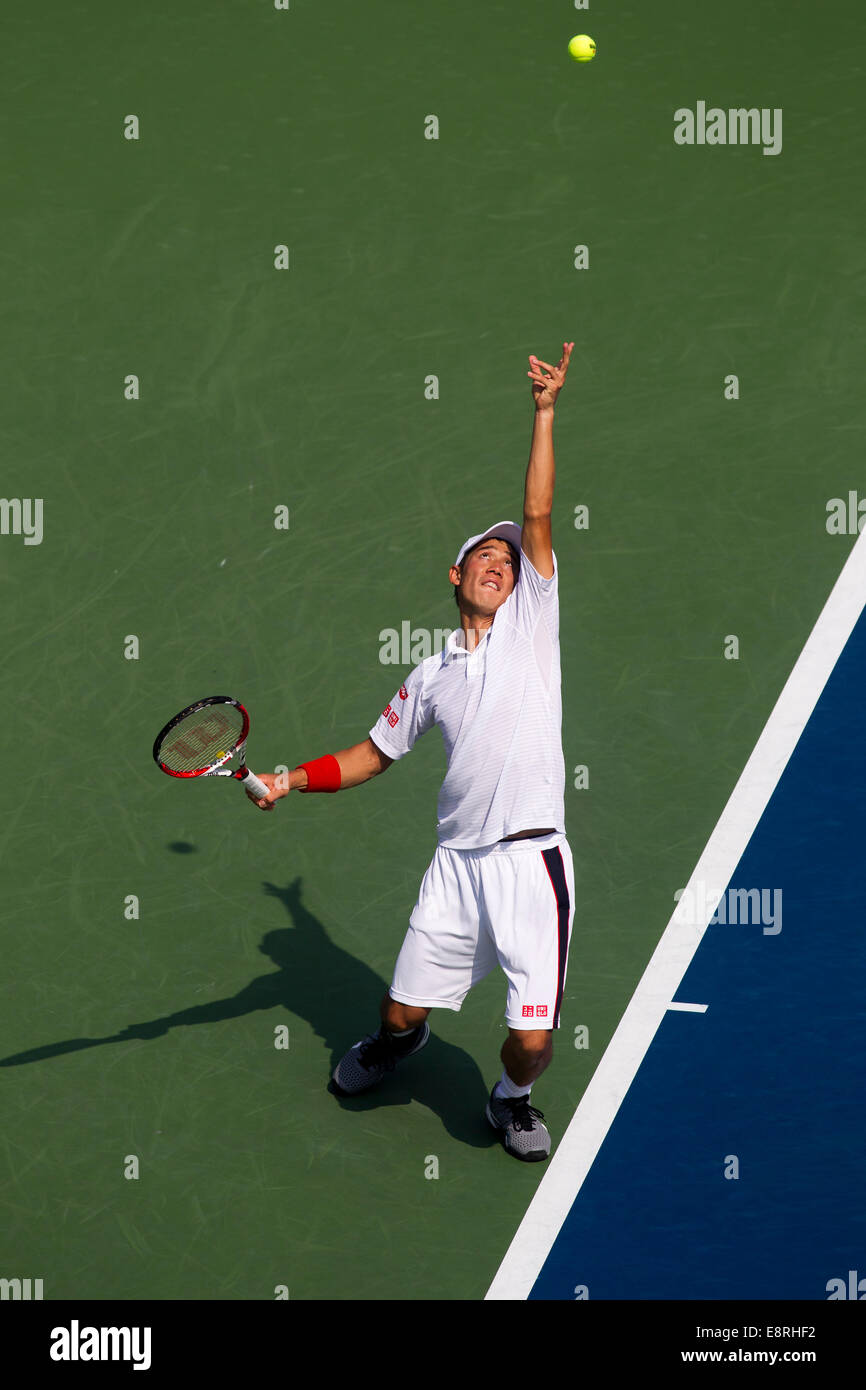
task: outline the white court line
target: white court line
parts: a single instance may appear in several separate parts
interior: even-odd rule
[[[667,1011],[681,1011],[703,1013],[707,1011],[708,1006],[704,1004],[700,1004],[676,1002],[670,1002],[667,1007]]]
[[[531,1202],[486,1295],[486,1300],[521,1300],[527,1298],[701,940],[707,926],[683,923],[672,916]],[[858,538],[690,878],[688,890],[694,891],[697,884],[728,884],[866,602],[866,530]]]

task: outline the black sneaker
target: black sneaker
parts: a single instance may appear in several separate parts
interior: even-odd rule
[[[377,1033],[368,1035],[352,1047],[343,1057],[332,1074],[333,1083],[339,1092],[346,1095],[359,1093],[377,1084],[387,1072],[393,1071],[397,1063],[419,1051],[426,1045],[430,1037],[429,1025],[426,1021],[406,1037],[396,1038],[382,1027]]]
[[[486,1116],[491,1125],[501,1133],[503,1144],[507,1152],[524,1161],[543,1161],[550,1155],[551,1141],[549,1132],[543,1122],[543,1113],[530,1105],[528,1095],[512,1099],[495,1095],[495,1086],[486,1109]]]

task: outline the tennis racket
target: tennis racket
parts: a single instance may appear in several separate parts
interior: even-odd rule
[[[248,713],[239,701],[227,696],[215,696],[203,699],[184,709],[166,724],[157,737],[153,749],[153,756],[159,767],[170,776],[185,778],[217,776],[237,778],[256,799],[268,797],[268,788],[245,766],[245,750],[250,724]],[[225,766],[235,756],[240,766],[235,770]]]

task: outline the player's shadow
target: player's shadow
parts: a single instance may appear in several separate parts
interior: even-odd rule
[[[293,927],[268,930],[258,947],[278,968],[254,979],[233,996],[179,1010],[167,1016],[127,1027],[122,1032],[102,1038],[77,1038],[46,1045],[0,1059],[1,1067],[29,1064],[93,1047],[163,1036],[170,1028],[214,1023],[279,1006],[307,1020],[332,1053],[323,1085],[328,1083],[332,1069],[348,1047],[377,1026],[379,1001],[388,987],[377,973],[330,940],[321,922],[303,905],[300,877],[284,888],[265,882],[264,892],[281,902],[291,917]],[[475,1061],[462,1049],[436,1036],[435,1031],[424,1051],[399,1066],[371,1091],[352,1097],[334,1096],[345,1109],[364,1110],[386,1105],[405,1105],[414,1100],[436,1112],[452,1137],[475,1147],[486,1147],[498,1141],[483,1116],[489,1089]]]
[[[294,982],[291,1010],[306,1017],[331,1051],[329,1075],[347,1049],[378,1025],[378,1006],[388,984],[370,968],[334,944],[302,903],[299,878],[283,889],[265,883],[265,890],[284,903],[295,929],[269,932],[260,945]],[[430,1041],[421,1053],[400,1065],[375,1088],[355,1096],[334,1095],[336,1101],[349,1110],[366,1110],[388,1105],[405,1105],[414,1100],[435,1112],[453,1137],[476,1147],[486,1147],[498,1142],[483,1116],[490,1089],[476,1063],[463,1049],[436,1036],[434,1010]]]

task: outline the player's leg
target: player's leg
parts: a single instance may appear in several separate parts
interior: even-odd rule
[[[381,1023],[378,1031],[367,1035],[352,1047],[339,1062],[332,1075],[333,1088],[340,1094],[355,1094],[369,1089],[380,1081],[386,1073],[394,1070],[395,1066],[423,1048],[430,1039],[430,1028],[426,1021],[431,1008],[408,1006],[392,999],[387,993],[381,1001],[380,1009]]]
[[[509,1035],[502,1049],[503,1074],[492,1090],[486,1113],[489,1121],[500,1131],[506,1151],[525,1161],[541,1161],[550,1154],[551,1140],[541,1112],[529,1104],[532,1087],[550,1063],[553,1052],[553,1033],[559,1026],[573,916],[573,871],[569,847],[564,840],[541,849],[510,849],[491,853],[485,864],[484,894],[499,960],[508,980],[506,1015]]]
[[[501,1049],[501,1058],[506,1075],[516,1089],[530,1088],[551,1062],[553,1053],[553,1030],[519,1030],[509,1027],[509,1036]]]
[[[532,1086],[551,1061],[553,1049],[552,1030],[538,1030],[528,1031],[509,1028],[509,1036],[502,1049],[503,1073],[491,1091],[486,1110],[486,1118],[499,1133],[506,1151],[518,1159],[533,1162],[547,1160],[551,1150],[551,1137],[542,1112],[530,1103]]]
[[[430,1028],[427,1019],[431,1008],[440,1007],[458,1011],[471,986],[497,965],[492,941],[479,941],[478,911],[465,854],[438,848],[424,877],[388,991],[380,1005],[381,1025],[377,1033],[368,1035],[346,1053],[332,1075],[337,1091],[353,1094],[376,1084],[400,1062],[422,1049],[430,1039]]]
[[[524,1161],[543,1161],[549,1156],[551,1145],[550,1133],[543,1121],[543,1113],[529,1103],[532,1086],[550,1063],[553,1053],[553,1030],[519,1030],[509,1026],[509,1036],[502,1048],[503,1073],[491,1092],[486,1112],[488,1120],[500,1133],[507,1152]]]
[[[408,1033],[420,1027],[426,1020],[431,1010],[427,1007],[420,1007],[408,1005],[393,999],[388,991],[383,997],[380,1006],[380,1014],[383,1025],[392,1034]]]

